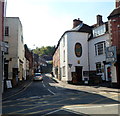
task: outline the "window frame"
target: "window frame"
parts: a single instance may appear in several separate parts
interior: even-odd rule
[[[9,26],[5,26],[5,34],[4,32],[5,36],[9,36]]]
[[[105,54],[105,52],[106,46],[105,41],[101,41],[103,42],[99,42],[95,44],[95,55],[97,56]],[[102,46],[101,47],[101,45],[102,45]]]

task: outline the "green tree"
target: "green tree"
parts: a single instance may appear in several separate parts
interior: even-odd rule
[[[39,55],[40,56],[46,55],[51,56],[52,56],[55,49],[55,46],[45,46],[47,47],[42,46],[41,48],[35,47],[37,48],[33,50],[34,53]]]

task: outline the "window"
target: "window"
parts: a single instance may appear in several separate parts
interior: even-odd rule
[[[96,65],[96,72],[98,73],[102,73],[101,67],[102,69],[101,64],[101,62],[97,62]]]
[[[65,77],[65,66],[63,66],[63,77]]]
[[[21,34],[21,41],[23,44],[23,36]]]
[[[106,24],[102,25],[98,27],[93,29],[93,37],[96,37],[102,35],[106,32],[106,25],[104,25]]]
[[[9,36],[9,27],[7,25],[5,28],[5,36]]]
[[[5,50],[4,54],[8,54],[8,42],[4,42],[5,46]]]
[[[63,52],[63,60],[65,63],[65,49]]]
[[[82,55],[82,45],[80,43],[76,43],[75,46],[75,54],[77,57],[81,57]]]
[[[96,56],[101,55],[105,53],[105,42],[100,42],[96,44],[95,43],[95,48]]]

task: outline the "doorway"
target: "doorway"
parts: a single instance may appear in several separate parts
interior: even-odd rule
[[[76,75],[76,79],[77,83],[81,83],[82,81],[82,67],[81,66],[77,66],[75,67]]]

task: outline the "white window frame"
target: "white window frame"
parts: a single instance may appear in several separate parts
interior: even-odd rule
[[[105,47],[106,49],[105,41],[101,41],[103,42],[96,43],[95,46],[95,52],[96,56],[102,55],[105,54]]]

